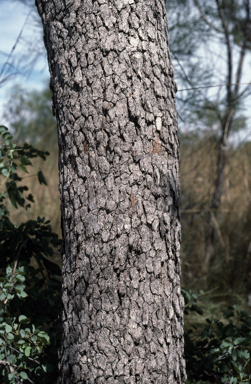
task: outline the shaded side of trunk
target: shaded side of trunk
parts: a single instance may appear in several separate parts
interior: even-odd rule
[[[89,0],[59,1],[37,0],[38,9],[42,19],[50,69],[54,111],[58,122],[59,146],[59,184],[62,206],[63,252],[62,325],[63,331],[60,364],[61,384],[87,383],[140,383],[177,384],[185,382],[185,366],[183,356],[183,301],[180,291],[180,242],[178,156],[177,115],[175,109],[175,85],[168,47],[167,25],[163,0]]]

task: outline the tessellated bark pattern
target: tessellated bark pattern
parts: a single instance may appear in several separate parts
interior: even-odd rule
[[[62,326],[63,330],[60,366],[61,384],[128,383],[176,384],[185,382],[183,351],[183,302],[180,292],[180,264],[179,260],[180,240],[179,199],[177,115],[175,109],[175,84],[168,46],[167,24],[163,0],[36,0],[37,7],[42,20],[50,70],[54,112],[58,122],[59,152],[59,184],[62,206],[63,255]]]

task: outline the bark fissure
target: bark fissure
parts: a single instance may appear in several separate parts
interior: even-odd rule
[[[57,117],[59,136],[59,184],[62,206],[63,253],[62,258],[63,277],[62,300],[63,304],[62,321],[63,330],[60,363],[61,383],[146,383],[185,383],[185,374],[183,352],[183,301],[180,291],[180,267],[179,258],[180,242],[178,156],[177,117],[175,109],[175,85],[168,47],[167,27],[163,0],[84,0],[78,0],[65,2],[37,0],[38,9],[43,21],[49,65],[52,79],[53,107]]]

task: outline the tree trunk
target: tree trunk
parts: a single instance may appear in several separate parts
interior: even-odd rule
[[[63,244],[62,259],[63,286],[62,291],[62,340],[60,362],[60,384],[129,383],[177,384],[186,382],[183,355],[183,299],[180,292],[180,242],[178,152],[177,115],[175,109],[175,85],[168,47],[167,25],[164,0],[36,0],[37,6],[43,23],[45,44],[47,49],[53,99],[53,108],[58,124],[59,146],[59,186],[61,197]]]
[[[205,273],[207,273],[209,265],[211,264],[214,258],[215,254],[215,239],[216,235],[215,220],[215,214],[216,216],[221,203],[221,199],[223,192],[224,178],[224,174],[226,161],[226,157],[228,137],[232,122],[235,111],[234,106],[231,106],[231,102],[229,102],[229,106],[221,128],[222,132],[218,148],[217,167],[216,177],[213,196],[210,204],[208,220],[206,228],[206,257],[205,262],[203,268]]]

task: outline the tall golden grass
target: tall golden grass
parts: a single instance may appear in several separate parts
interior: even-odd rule
[[[181,251],[182,273],[182,284],[188,288],[195,289],[211,289],[217,286],[221,291],[245,294],[251,291],[251,170],[250,166],[251,160],[251,142],[247,142],[240,148],[229,148],[227,156],[227,162],[221,207],[218,212],[209,211],[209,207],[215,179],[216,169],[217,142],[211,135],[206,135],[189,140],[185,136],[181,138],[180,162],[181,198],[182,246]],[[34,196],[35,202],[29,210],[17,210],[11,208],[13,221],[17,223],[40,216],[50,220],[53,230],[61,236],[60,219],[60,202],[58,188],[58,167],[57,150],[56,145],[45,163],[41,160],[34,161],[34,173],[31,169],[29,174],[23,179],[23,183],[27,185]],[[208,215],[213,215],[216,232],[215,246],[216,252],[207,272],[203,269],[205,258],[205,233]],[[31,175],[36,173],[38,168],[42,168],[48,183],[48,187],[39,185],[36,177]]]
[[[185,140],[181,140],[180,174],[182,194],[181,203],[181,218],[183,239],[181,255],[183,272],[182,277],[184,285],[195,289],[199,288],[210,289],[214,286],[218,286],[226,291],[246,292],[251,290],[251,215],[251,171],[250,167],[251,153],[251,141],[238,148],[228,148],[223,192],[220,209],[216,212],[209,210],[216,175],[217,141],[208,134],[189,143]],[[205,256],[205,233],[209,215],[213,216],[216,233],[215,246],[215,254],[206,273],[204,268]]]

